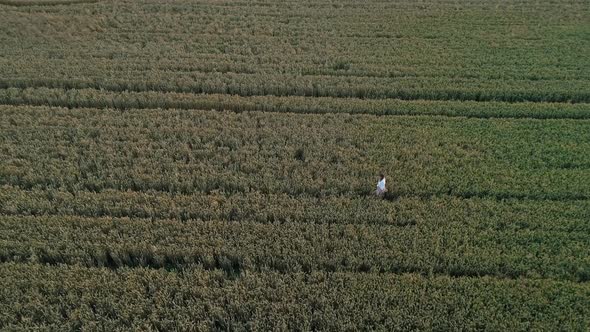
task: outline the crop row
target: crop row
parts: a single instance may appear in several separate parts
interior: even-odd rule
[[[474,198],[466,199],[450,196],[434,197],[426,199],[418,197],[401,197],[392,201],[363,197],[331,196],[320,198],[298,196],[294,197],[283,194],[262,194],[258,192],[242,193],[230,195],[220,193],[183,195],[160,192],[105,191],[97,193],[84,191],[71,192],[49,189],[28,191],[4,185],[0,191],[0,214],[18,216],[39,216],[44,215],[98,217],[119,217],[190,222],[219,220],[228,221],[245,221],[263,223],[281,223],[290,222],[320,224],[357,224],[403,226],[413,226],[426,229],[447,228],[468,228],[509,232],[530,231],[548,231],[567,233],[589,233],[590,225],[585,221],[589,218],[590,201],[497,200],[493,198]]]
[[[559,118],[586,119],[590,118],[590,104],[550,103],[522,103],[455,101],[438,101],[416,100],[408,101],[396,99],[362,99],[354,98],[253,96],[248,97],[233,95],[217,94],[166,93],[152,91],[142,92],[121,91],[117,92],[92,89],[6,88],[0,90],[0,104],[21,105],[54,106],[72,108],[97,108],[130,109],[154,108],[171,109],[227,110],[238,112],[251,111],[304,113],[335,113],[393,115],[431,115],[458,116],[482,118],[535,118],[544,119]]]
[[[122,218],[94,218],[43,216],[0,216],[0,261],[33,262],[48,264],[79,264],[90,267],[144,267],[176,269],[197,265],[210,269],[221,268],[231,276],[238,276],[249,271],[309,272],[313,271],[421,273],[425,275],[442,274],[457,276],[494,276],[504,278],[548,278],[584,282],[590,279],[589,239],[586,233],[557,231],[541,229],[501,230],[491,228],[461,227],[457,224],[446,227],[400,227],[396,225],[336,224],[314,224],[295,222],[264,224],[247,221],[204,221],[187,223],[170,220],[147,220]]]
[[[533,4],[528,10],[515,11],[499,2],[484,5],[471,2],[425,4],[368,2],[359,13],[358,4],[264,2],[254,6],[232,3],[178,1],[172,4],[102,2],[97,4],[43,8],[10,8],[0,14],[3,50],[0,60],[0,87],[94,88],[115,91],[146,91],[235,94],[243,96],[270,95],[453,100],[588,102],[589,73],[586,58],[585,30],[581,28],[589,10],[580,1],[567,1],[556,15],[550,1]],[[281,10],[281,6],[290,6],[289,11]]]
[[[306,76],[292,75],[257,76],[253,75],[198,73],[184,74],[180,77],[159,73],[132,73],[123,73],[117,78],[104,78],[100,73],[92,74],[73,73],[58,77],[42,74],[44,78],[22,78],[5,78],[0,81],[0,88],[19,88],[86,89],[99,89],[117,92],[125,91],[146,92],[152,91],[161,92],[223,94],[246,96],[259,96],[263,95],[284,96],[353,98],[370,99],[437,100],[496,101],[513,102],[559,102],[590,103],[590,94],[587,81],[567,81],[557,82],[539,81],[535,82],[513,81],[487,81],[477,82],[466,80],[447,81],[439,78],[423,79],[419,81],[391,79],[363,78],[348,78],[344,80],[340,78],[324,76],[311,78]]]
[[[39,55],[23,54],[22,58],[14,59],[9,67],[3,69],[5,77],[23,77],[34,78],[35,69],[46,73],[52,68],[68,68],[60,72],[61,76],[68,74],[79,73],[78,77],[115,76],[122,74],[104,75],[105,72],[121,71],[129,75],[134,73],[145,78],[158,74],[179,78],[186,77],[195,79],[197,74],[209,74],[217,76],[223,74],[235,74],[247,76],[272,77],[279,75],[302,76],[312,78],[331,77],[342,80],[355,79],[372,79],[376,81],[389,81],[393,79],[408,83],[424,81],[442,80],[450,83],[465,82],[512,82],[516,81],[539,82],[555,85],[568,81],[588,81],[590,73],[579,69],[573,64],[565,64],[562,68],[549,64],[532,67],[524,63],[519,67],[509,70],[503,70],[508,66],[504,63],[488,63],[486,67],[478,68],[464,64],[437,64],[433,58],[427,63],[414,62],[409,54],[407,59],[399,59],[393,63],[384,63],[378,60],[339,56],[329,58],[316,56],[276,54],[284,58],[279,61],[273,57],[257,57],[238,54],[229,56],[225,54],[210,54],[210,50],[202,50],[197,53],[200,61],[196,62],[194,58],[186,54],[179,53],[177,58],[153,58],[145,53],[133,52],[124,56],[95,54],[71,56],[66,53],[53,55],[48,68],[38,68],[35,62],[44,60]],[[360,40],[352,38],[342,40],[346,47],[353,47]],[[431,47],[426,41],[412,47],[425,48]],[[251,43],[270,44],[272,40],[255,40]],[[397,45],[417,42],[401,40],[392,42]],[[387,54],[391,57],[400,58],[403,54]],[[93,62],[93,68],[87,68],[89,61]],[[8,60],[3,59],[0,63],[8,65]],[[199,43],[211,43],[211,40],[203,40]],[[50,77],[59,78],[54,72]],[[260,45],[260,47],[274,47],[270,45]],[[385,55],[378,55],[386,59]]]
[[[407,72],[438,71],[442,76],[451,74],[453,68],[463,71],[465,67],[479,69],[471,75],[486,72],[493,66],[503,64],[507,69],[501,74],[509,77],[512,72],[525,73],[522,68],[531,67],[534,71],[557,70],[563,74],[563,67],[577,64],[575,57],[584,47],[570,43],[583,37],[583,29],[575,29],[589,11],[581,1],[565,1],[559,13],[555,13],[551,1],[538,2],[526,11],[516,11],[513,3],[511,8],[501,8],[502,2],[483,4],[493,10],[481,11],[473,8],[475,4],[462,1],[454,6],[437,2],[418,4],[407,2],[389,3],[370,1],[362,5],[363,12],[348,5],[336,9],[331,2],[289,3],[290,11],[280,10],[286,3],[278,1],[259,6],[248,6],[205,1],[198,3],[178,1],[172,4],[142,3],[105,3],[68,8],[7,9],[4,15],[9,19],[5,27],[9,37],[19,33],[26,36],[25,31],[17,30],[22,21],[33,24],[30,28],[47,28],[56,38],[67,32],[73,37],[86,36],[89,40],[66,40],[60,41],[73,48],[48,49],[55,43],[54,39],[37,40],[38,35],[30,35],[21,41],[25,45],[39,40],[40,50],[53,52],[52,61],[68,57],[75,61],[90,55],[109,53],[123,62],[132,57],[142,57],[142,63],[150,60],[149,54],[156,55],[165,63],[186,65],[190,53],[207,57],[220,54],[245,57],[251,62],[261,59],[260,67],[264,70],[286,58],[291,61],[278,68],[300,70],[299,63],[322,65],[342,71],[373,64],[393,65]],[[102,43],[101,48],[88,49],[85,53],[77,52],[98,40]],[[68,28],[68,19],[83,29],[73,31]],[[15,48],[7,48],[8,52],[19,52],[31,57],[35,55]],[[440,67],[417,66],[412,68],[411,64],[439,64]],[[346,59],[353,59],[352,68],[346,67]],[[563,66],[535,66],[535,64],[558,64]],[[173,57],[161,51],[175,52],[178,57]],[[14,38],[6,38],[10,45],[17,42]],[[24,12],[38,19],[31,22]],[[571,28],[568,34],[563,33],[562,27]],[[494,50],[493,58],[484,52]],[[569,43],[567,51],[559,48]],[[517,28],[513,24],[517,19],[520,24]],[[558,63],[556,55],[563,55]],[[464,7],[460,13],[456,7]],[[531,42],[543,40],[543,44]]]
[[[146,330],[350,330],[371,328],[390,331],[423,330],[553,330],[584,331],[589,326],[590,308],[582,303],[590,297],[588,285],[553,281],[499,280],[492,278],[467,278],[427,277],[416,275],[330,273],[316,272],[310,274],[250,273],[234,280],[226,279],[223,272],[194,269],[172,272],[139,268],[116,270],[67,266],[56,266],[0,264],[0,279],[4,281],[0,293],[0,328],[9,330],[17,328],[25,329]]]
[[[231,193],[256,191],[266,193],[321,197],[328,195],[369,195],[373,189],[376,175],[383,170],[389,177],[392,196],[418,196],[451,195],[462,197],[476,197],[569,200],[582,200],[590,197],[590,178],[586,176],[590,161],[589,121],[583,120],[492,120],[431,117],[384,117],[340,115],[286,114],[253,112],[243,113],[171,110],[109,110],[3,106],[0,121],[0,151],[3,161],[0,167],[0,184],[28,188],[53,188],[74,192],[79,190],[100,191],[109,189],[140,191],[151,190],[187,194],[217,191]]]
[[[463,81],[540,81],[556,83],[563,81],[588,81],[590,74],[571,65],[561,68],[549,65],[534,67],[529,67],[524,64],[509,71],[502,71],[507,65],[502,63],[492,63],[476,71],[465,64],[448,64],[430,67],[434,61],[427,63],[414,62],[409,64],[410,59],[389,63],[368,59],[358,59],[340,56],[328,59],[320,57],[288,54],[288,62],[285,54],[275,54],[286,58],[279,60],[265,57],[261,58],[238,54],[230,56],[224,54],[209,53],[203,50],[198,53],[199,61],[187,55],[182,55],[177,58],[163,58],[155,59],[144,53],[134,53],[121,57],[114,54],[107,55],[95,54],[75,57],[65,54],[58,54],[51,56],[50,68],[67,67],[69,73],[79,73],[84,77],[88,75],[94,76],[98,73],[120,70],[129,74],[134,73],[143,76],[146,72],[157,73],[178,77],[188,74],[235,74],[273,77],[278,74],[314,77],[339,77],[344,80],[348,78],[367,78],[396,79],[406,82],[418,81],[424,79],[439,79],[451,82]],[[24,54],[22,58],[14,59],[12,66],[2,69],[7,77],[20,76],[31,77],[38,68],[29,62],[41,60],[40,55]],[[351,38],[341,40],[346,44],[362,43],[362,38]],[[417,42],[402,39],[391,43],[398,45]],[[429,47],[428,41],[424,41],[414,47]],[[251,43],[272,43],[271,40],[255,40]],[[0,64],[8,64],[8,60],[0,58]],[[88,63],[93,60],[93,68],[87,68]],[[211,43],[211,40],[202,40],[201,43]],[[48,67],[40,70],[49,71]]]

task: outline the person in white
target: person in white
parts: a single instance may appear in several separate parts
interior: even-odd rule
[[[382,174],[380,174],[380,180],[377,184],[377,188],[375,194],[380,197],[384,196],[387,191],[386,186],[386,179],[384,175]]]

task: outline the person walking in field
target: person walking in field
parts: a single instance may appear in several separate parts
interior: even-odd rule
[[[384,174],[381,173],[380,176],[380,180],[378,181],[376,190],[375,195],[379,197],[383,197],[387,191],[386,186],[386,179],[384,175]]]

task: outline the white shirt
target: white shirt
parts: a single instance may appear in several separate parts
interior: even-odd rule
[[[383,191],[384,189],[385,191],[386,179],[384,178],[382,179],[378,182],[377,187],[378,189]]]

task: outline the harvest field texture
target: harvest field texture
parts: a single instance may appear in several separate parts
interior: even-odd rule
[[[0,331],[58,330],[73,331],[168,331],[375,330],[590,331],[590,3],[586,0],[425,0],[421,1],[151,0],[0,0]],[[372,195],[380,172],[386,174],[389,191],[383,200]]]

